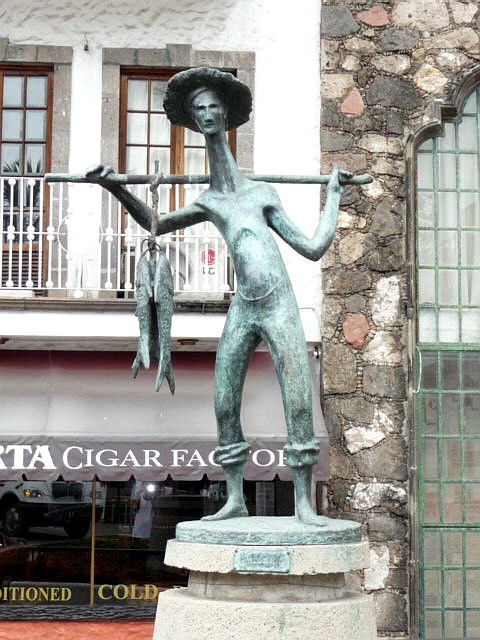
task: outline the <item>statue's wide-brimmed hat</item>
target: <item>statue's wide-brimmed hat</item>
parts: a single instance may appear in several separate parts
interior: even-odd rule
[[[184,126],[195,131],[200,131],[190,116],[190,97],[193,91],[204,87],[215,91],[225,104],[227,108],[227,114],[226,129],[228,130],[236,128],[248,121],[252,106],[252,96],[249,88],[230,73],[207,67],[200,67],[186,70],[178,73],[169,80],[166,90],[164,102],[164,108],[168,118],[174,124]]]

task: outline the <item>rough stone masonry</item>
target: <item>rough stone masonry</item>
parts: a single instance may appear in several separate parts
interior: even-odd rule
[[[411,534],[409,478],[409,444],[413,427],[408,392],[407,314],[410,305],[409,268],[411,242],[407,232],[407,198],[411,186],[407,168],[407,141],[420,127],[436,120],[439,101],[449,102],[450,96],[465,75],[479,66],[479,6],[477,0],[324,0],[322,5],[321,46],[322,91],[322,172],[328,172],[333,163],[355,172],[368,172],[376,178],[370,186],[345,191],[336,239],[323,261],[324,304],[323,313],[323,401],[331,448],[331,480],[328,487],[328,508],[331,515],[337,514],[363,522],[371,542],[371,568],[362,575],[352,577],[376,596],[378,636],[407,639],[414,632],[409,595],[409,542]]]

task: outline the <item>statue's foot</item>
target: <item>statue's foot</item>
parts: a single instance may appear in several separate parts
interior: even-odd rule
[[[220,520],[238,517],[245,517],[249,515],[248,511],[244,502],[242,501],[238,502],[233,500],[228,499],[226,503],[219,511],[214,514],[202,517],[202,520],[212,520],[210,521]]]
[[[310,504],[305,505],[297,505],[297,517],[303,524],[316,526],[319,527],[325,527],[328,523],[328,517],[320,516],[314,512]]]

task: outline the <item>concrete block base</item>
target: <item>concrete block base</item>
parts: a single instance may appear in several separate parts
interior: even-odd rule
[[[328,528],[308,527],[292,519],[273,518],[267,523],[264,518],[233,518],[224,523],[202,522],[183,523],[177,529],[177,538],[168,542],[165,557],[165,564],[190,570],[188,588],[168,590],[159,595],[153,640],[307,640],[376,640],[375,607],[371,596],[346,589],[345,573],[361,569],[369,565],[368,543],[360,538],[359,524],[348,521],[336,522]],[[340,532],[348,539],[342,543]],[[266,537],[268,544],[258,544]]]
[[[376,640],[375,610],[373,601],[370,597],[356,593],[345,593],[342,598],[321,602],[251,602],[204,599],[190,595],[187,587],[163,592],[159,598],[153,640],[250,640],[304,640],[311,638],[318,640]]]

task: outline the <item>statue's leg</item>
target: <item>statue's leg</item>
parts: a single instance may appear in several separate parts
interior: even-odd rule
[[[317,526],[325,526],[327,519],[317,515],[312,506],[311,491],[312,468],[318,459],[319,445],[314,435],[312,409],[312,390],[309,363],[300,316],[293,295],[284,289],[273,292],[278,301],[271,299],[269,305],[271,312],[265,316],[264,328],[265,334],[263,338],[271,354],[280,384],[284,406],[288,437],[285,447],[286,461],[293,474],[297,518],[306,524],[313,524]]]
[[[222,465],[225,475],[227,487],[227,502],[217,513],[203,518],[210,520],[223,519],[248,515],[243,492],[243,469],[249,453],[249,446],[244,438],[240,421],[240,412],[242,393],[249,361],[260,340],[255,332],[249,329],[248,316],[243,308],[241,299],[237,296],[229,311],[226,324],[217,352],[215,372],[215,410],[218,432],[218,445],[214,454],[214,461]]]

